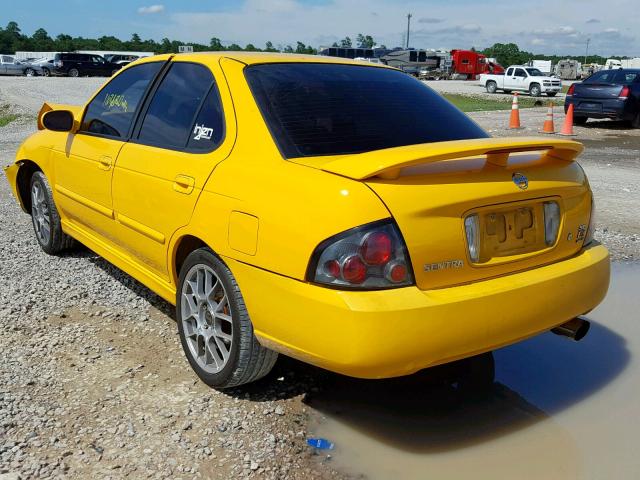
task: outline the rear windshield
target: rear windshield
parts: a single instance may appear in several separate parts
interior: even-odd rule
[[[595,73],[584,81],[583,83],[600,83],[623,84],[630,84],[636,81],[640,78],[640,71],[636,70],[610,69],[612,70],[605,70]]]
[[[404,73],[391,69],[351,65],[290,63],[286,64],[267,64],[251,66],[245,70],[246,77],[260,110],[284,158],[358,153],[399,146],[453,140],[489,137],[487,133],[455,107],[421,82]]]

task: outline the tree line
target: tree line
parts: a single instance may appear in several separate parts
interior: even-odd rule
[[[97,38],[72,37],[71,35],[61,34],[52,38],[45,29],[39,28],[30,36],[23,34],[17,23],[11,20],[4,29],[0,27],[0,52],[12,54],[18,51],[56,51],[69,52],[80,50],[136,51],[162,53],[178,53],[178,47],[187,43],[180,41],[164,38],[159,42],[152,39],[142,40],[138,34],[134,33],[129,40],[123,41],[114,36],[104,36]],[[250,43],[243,47],[235,43],[225,46],[219,38],[212,37],[208,45],[188,42],[188,44],[193,46],[194,51],[259,51],[276,52],[281,51],[289,53],[317,54],[317,50],[311,46],[299,41],[294,45],[282,45],[276,46],[269,40],[262,49]]]
[[[497,62],[505,67],[512,65],[520,65],[525,64],[531,60],[551,60],[553,64],[557,64],[560,60],[567,59],[572,59],[584,63],[585,61],[585,56],[566,56],[552,55],[536,54],[522,50],[514,43],[497,43],[492,46],[487,48],[479,52],[491,58],[496,58]],[[586,63],[595,63],[604,65],[608,58],[621,59],[626,57],[613,56],[607,57],[603,57],[599,55],[588,55],[586,58]]]

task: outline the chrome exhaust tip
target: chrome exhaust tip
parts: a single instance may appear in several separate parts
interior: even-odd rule
[[[567,337],[572,339],[575,341],[579,341],[586,336],[589,330],[590,326],[590,322],[579,317],[577,317],[569,321],[552,329],[551,332],[558,335]]]

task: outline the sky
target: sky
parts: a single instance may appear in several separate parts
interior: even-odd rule
[[[640,30],[636,27],[640,14],[640,0],[536,0],[532,2],[513,0],[424,0],[420,1],[374,0],[154,0],[147,1],[124,0],[2,0],[0,26],[12,20],[17,21],[23,32],[29,35],[42,26],[52,37],[64,32],[74,36],[97,37],[109,34],[126,40],[136,31],[141,37],[160,40],[164,37],[208,44],[211,37],[219,37],[224,44],[236,43],[243,45],[250,43],[262,48],[267,40],[282,46],[300,41],[316,47],[329,45],[349,35],[353,40],[358,33],[373,36],[377,43],[392,47],[401,45],[406,35],[407,14],[412,13],[410,43],[415,48],[484,48],[495,43],[515,43],[523,50],[546,54],[584,55],[588,39],[590,53],[606,56],[615,55],[640,56]]]

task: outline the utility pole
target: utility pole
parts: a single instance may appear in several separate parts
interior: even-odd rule
[[[588,38],[586,42],[585,58],[584,62],[585,64],[587,63],[588,51],[589,44],[590,40],[590,38]]]
[[[407,15],[407,29],[406,46],[407,50],[409,47],[410,27],[410,22],[412,15],[413,14],[409,13]]]

